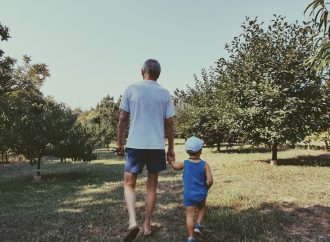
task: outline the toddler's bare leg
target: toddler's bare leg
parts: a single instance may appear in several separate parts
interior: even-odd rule
[[[195,210],[194,206],[187,206],[186,209],[186,224],[188,232],[189,237],[193,237],[194,224],[194,220]]]
[[[197,207],[197,223],[200,224],[201,224],[204,214],[205,210],[205,205],[201,207]]]

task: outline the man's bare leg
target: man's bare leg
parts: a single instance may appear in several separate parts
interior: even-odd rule
[[[136,214],[136,209],[135,211],[136,203],[136,193],[135,188],[136,186],[137,174],[133,174],[131,173],[125,172],[124,179],[124,193],[126,204],[128,210],[129,218],[129,228],[131,228],[137,225]]]
[[[151,233],[151,220],[154,209],[156,204],[157,196],[158,177],[158,173],[148,172],[147,189],[147,196],[145,208],[145,215],[144,230],[144,234],[146,235]]]

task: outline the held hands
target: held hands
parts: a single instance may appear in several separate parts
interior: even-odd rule
[[[175,154],[173,149],[169,149],[167,153],[167,160],[169,164],[170,164],[173,169],[178,171],[184,169],[184,162],[176,162],[175,159]]]

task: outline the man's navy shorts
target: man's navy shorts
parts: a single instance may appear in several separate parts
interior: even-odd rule
[[[166,169],[166,157],[165,150],[157,149],[140,149],[126,148],[125,150],[126,155],[125,172],[136,174],[138,174],[142,173],[142,171],[145,165],[146,165],[148,171],[156,173]]]

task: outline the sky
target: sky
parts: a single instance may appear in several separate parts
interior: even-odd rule
[[[84,110],[94,107],[104,96],[109,95],[118,98],[124,91],[127,86],[142,79],[141,68],[145,60],[150,58],[157,59],[161,64],[162,72],[158,82],[172,93],[176,88],[185,89],[187,85],[194,86],[194,74],[199,75],[202,69],[211,66],[220,58],[228,56],[223,46],[242,32],[241,25],[246,16],[257,17],[266,24],[273,18],[273,14],[279,14],[287,17],[287,21],[304,20],[309,19],[302,13],[310,0],[152,0],[33,0],[29,1],[21,0],[0,0],[0,22],[10,28],[11,38],[6,42],[0,42],[0,48],[4,50],[6,55],[22,60],[22,56],[26,54],[31,57],[34,63],[47,63],[51,76],[46,81],[42,88],[43,94],[52,96],[57,100],[65,103],[74,108],[80,108]]]

